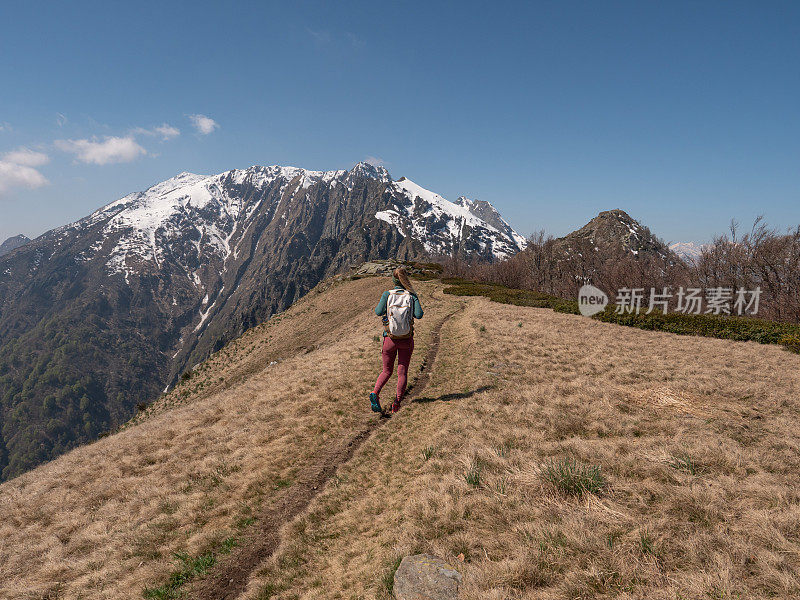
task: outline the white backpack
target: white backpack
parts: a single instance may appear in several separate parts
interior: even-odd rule
[[[405,339],[413,336],[413,296],[407,291],[400,288],[389,291],[387,302],[387,310],[388,324],[386,328],[388,335],[393,339]]]

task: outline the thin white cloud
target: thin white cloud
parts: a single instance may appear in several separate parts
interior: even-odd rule
[[[180,130],[175,127],[165,123],[162,125],[148,129],[140,127],[135,128],[132,133],[136,135],[161,136],[162,141],[167,141],[180,135]]]
[[[365,162],[373,166],[385,166],[386,162],[382,158],[378,157],[370,156],[365,157],[363,162]]]
[[[136,142],[132,136],[121,137],[107,136],[100,142],[96,138],[88,139],[55,140],[54,144],[57,149],[74,155],[78,161],[90,164],[104,165],[108,164],[130,162],[142,156],[147,154],[146,150]]]
[[[366,42],[355,34],[351,32],[345,32],[345,36],[353,47],[358,49],[363,48],[366,44]]]
[[[56,123],[59,128],[63,127],[64,125],[68,123],[68,119],[64,114],[60,113],[56,113]]]
[[[326,46],[330,44],[339,46],[350,45],[353,49],[360,50],[366,46],[366,42],[360,37],[354,33],[349,31],[330,31],[322,29],[316,30],[306,26],[306,32],[314,41],[319,46]]]
[[[331,36],[329,32],[322,30],[316,30],[306,27],[308,34],[318,43],[322,44],[326,44],[331,41]]]
[[[9,131],[11,130],[11,126],[8,123],[4,122],[0,122],[0,132],[5,131]]]
[[[163,140],[167,140],[171,139],[180,135],[180,131],[179,129],[165,123],[160,126],[156,127],[155,130],[157,134],[161,135]]]
[[[46,185],[50,182],[39,171],[32,167],[15,163],[0,159],[0,196],[12,189],[16,187],[22,187],[32,189]]]
[[[209,117],[201,114],[188,115],[190,120],[191,120],[193,125],[200,134],[207,135],[211,133],[219,127],[218,123]]]
[[[0,159],[8,163],[24,166],[33,167],[38,167],[48,163],[49,159],[47,154],[22,147],[13,151],[5,153]]]

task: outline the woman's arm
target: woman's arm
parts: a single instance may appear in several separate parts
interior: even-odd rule
[[[414,300],[413,309],[415,319],[421,319],[424,315],[419,299],[415,293],[413,296]]]
[[[381,316],[386,315],[387,311],[387,304],[389,292],[385,291],[382,295],[378,304],[375,310],[376,315]]]

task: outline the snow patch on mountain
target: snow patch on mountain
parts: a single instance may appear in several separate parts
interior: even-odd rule
[[[449,201],[437,194],[422,187],[407,178],[393,184],[393,186],[411,200],[412,206],[416,207],[417,199],[423,199],[429,206],[422,208],[422,216],[427,217],[433,215],[437,217],[445,217],[452,236],[460,236],[464,225],[483,226],[488,225],[463,207]]]
[[[527,240],[519,234],[503,219],[498,211],[489,202],[480,200],[473,200],[461,195],[454,203],[465,208],[471,213],[477,217],[485,221],[496,229],[504,233],[513,239],[521,250],[527,245]]]
[[[279,179],[282,181],[281,192],[299,177],[299,188],[306,189],[318,183],[328,183],[343,176],[347,171],[343,170],[331,171],[314,171],[296,167],[271,166],[265,167],[254,166],[244,170],[235,170],[220,174],[216,177],[222,179],[229,175],[232,182],[239,185],[248,183],[257,188],[264,188]]]
[[[376,213],[375,217],[392,225],[404,236],[409,233],[421,241],[427,252],[434,254],[449,254],[457,243],[470,236],[482,251],[488,249],[495,258],[500,259],[516,253],[525,247],[525,239],[514,231],[501,219],[507,230],[502,231],[472,212],[473,203],[462,196],[458,203],[454,203],[406,178],[391,183],[389,187],[394,201],[394,207]],[[499,216],[491,205],[486,202],[491,211]]]
[[[194,225],[204,250],[213,252],[224,259],[231,253],[229,242],[243,202],[239,196],[229,196],[221,184],[220,177],[207,177],[186,173],[156,185],[141,193],[129,196],[98,211],[95,218],[108,217],[102,230],[105,235],[110,236],[117,232],[123,233],[110,254],[108,265],[111,273],[119,272],[129,274],[129,257],[152,261],[160,266],[162,255],[170,241],[185,235],[186,225]]]

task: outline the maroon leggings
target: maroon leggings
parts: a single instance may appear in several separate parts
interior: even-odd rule
[[[387,336],[383,338],[382,355],[382,362],[383,368],[377,379],[374,390],[374,394],[379,394],[381,390],[392,374],[395,358],[397,357],[398,366],[397,367],[398,376],[397,381],[397,400],[400,401],[405,393],[407,382],[407,373],[414,346],[413,337],[408,339],[394,340]]]

